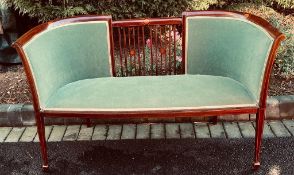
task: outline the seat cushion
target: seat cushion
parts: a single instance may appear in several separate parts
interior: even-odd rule
[[[239,107],[253,107],[257,106],[256,101],[253,96],[243,85],[236,81],[226,77],[206,75],[173,75],[171,76],[152,76],[130,77],[115,77],[88,79],[74,82],[66,85],[59,89],[56,93],[51,96],[42,110],[47,111],[120,111],[137,111],[181,109],[217,109]]]

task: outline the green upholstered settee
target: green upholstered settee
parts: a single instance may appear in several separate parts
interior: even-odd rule
[[[32,92],[41,147],[44,169],[48,169],[46,142],[44,134],[44,117],[66,117],[125,118],[148,117],[171,117],[214,116],[228,114],[257,113],[257,120],[254,167],[259,168],[259,155],[269,77],[274,60],[275,54],[280,42],[284,39],[284,35],[261,18],[252,15],[235,12],[217,11],[196,11],[194,12],[184,12],[182,17],[183,33],[183,62],[185,66],[185,73],[181,75],[155,76],[113,77],[114,71],[113,40],[111,17],[107,16],[88,16],[71,18],[53,21],[37,26],[19,39],[14,45],[22,59]]]

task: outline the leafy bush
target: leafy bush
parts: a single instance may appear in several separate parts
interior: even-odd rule
[[[176,0],[178,1],[172,0],[98,0],[100,1],[94,0],[47,0],[1,0],[2,3],[8,4],[16,9],[21,13],[27,14],[31,17],[37,18],[40,22],[44,22],[53,19],[58,18],[62,18],[76,15],[87,14],[111,14],[114,19],[119,19],[145,17],[158,17],[181,16],[182,12],[189,9],[198,10],[205,10],[212,6],[219,6],[225,3],[233,0]]]
[[[58,18],[62,18],[76,15],[87,14],[111,14],[114,19],[130,18],[147,17],[180,16],[182,12],[191,7],[194,2],[193,0],[176,0],[178,1],[170,0],[98,0],[57,0],[53,2],[52,0],[3,0],[10,3],[9,4],[22,13],[27,14],[31,17],[38,18],[40,22],[44,22],[53,19]]]
[[[278,52],[275,64],[275,68],[278,69],[278,73],[282,75],[283,77],[288,78],[293,77],[294,75],[294,26],[293,24],[294,20],[294,16],[292,15],[284,16],[276,12],[272,9],[263,5],[258,5],[250,3],[246,3],[242,4],[234,5],[228,8],[230,10],[234,10],[248,12],[262,17],[268,21],[274,26],[280,30],[280,31],[286,35],[286,40],[282,42],[282,44]]]
[[[267,3],[271,4],[275,3],[279,5],[281,7],[287,9],[294,9],[294,0],[266,0],[267,2]]]
[[[276,12],[271,8],[269,6],[294,10],[294,0],[200,0],[137,0],[58,0],[0,0],[0,5],[4,5],[12,7],[16,9],[21,13],[29,15],[31,17],[37,18],[41,23],[52,19],[84,14],[109,14],[115,19],[131,18],[150,17],[159,17],[180,16],[183,11],[191,9],[196,10],[227,8],[231,10],[244,11],[255,14],[264,18],[269,21],[283,32],[287,37],[278,53],[275,65],[279,72],[286,77],[294,76],[294,24],[293,26],[294,16],[289,15],[284,16]]]
[[[259,5],[263,5],[277,9],[290,9],[293,14],[294,8],[294,0],[206,0],[203,2],[204,1],[199,1],[196,3],[201,4],[209,2],[210,8],[212,4],[213,5],[220,7],[221,6],[225,6],[233,4],[250,3],[258,4]],[[202,10],[201,8],[200,10]],[[218,2],[215,2],[216,1]]]
[[[205,10],[209,8],[210,6],[215,5],[219,5],[220,1],[219,3],[219,0],[205,0],[199,1],[197,0],[193,2],[192,5],[192,9],[195,10]]]

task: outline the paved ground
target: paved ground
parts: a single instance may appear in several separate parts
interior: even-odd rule
[[[222,123],[220,122],[216,125],[204,123],[173,123],[165,124],[161,123],[155,124],[137,124],[115,125],[98,125],[90,127],[86,127],[85,125],[72,125],[68,126],[64,125],[58,126],[57,125],[51,126],[46,126],[46,137],[49,142],[63,141],[98,140],[109,140],[132,139],[160,139],[183,138],[251,138],[255,136],[255,123],[250,121],[246,122],[226,122]],[[39,141],[36,130],[36,127],[0,127],[0,142],[37,142]],[[264,138],[281,137],[289,137],[294,135],[294,120],[284,120],[282,121],[270,121],[265,124],[264,133]]]
[[[66,174],[250,174],[251,163],[253,159],[254,133],[254,123],[250,122],[227,122],[214,125],[203,123],[160,124],[98,125],[88,128],[84,125],[58,126],[46,126],[46,136],[49,142],[48,147],[51,170],[51,174],[59,174],[63,172]],[[0,174],[40,174],[40,158],[38,140],[35,127],[22,127],[18,128],[2,127],[0,131]],[[294,150],[292,149],[294,145],[294,120],[285,120],[283,121],[274,121],[266,123],[264,133],[263,154],[262,169],[256,174],[294,174]]]

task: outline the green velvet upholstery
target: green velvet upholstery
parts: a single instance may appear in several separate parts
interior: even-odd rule
[[[29,63],[35,79],[40,106],[44,106],[49,97],[61,87],[69,83],[80,80],[89,78],[106,77],[111,76],[110,71],[110,52],[108,23],[105,21],[94,21],[92,22],[87,22],[75,23],[57,27],[52,27],[42,32],[36,36],[24,46],[24,51],[29,61]]]
[[[160,110],[171,109],[219,109],[237,107],[257,107],[256,100],[246,87],[234,80],[226,77],[205,75],[173,75],[171,76],[152,76],[130,77],[122,77],[100,78],[80,80],[66,85],[58,90],[49,99],[45,106],[45,110],[84,111],[114,111],[151,110],[162,109]]]
[[[188,109],[218,109],[238,107],[257,107],[264,70],[267,59],[273,40],[263,29],[250,22],[239,19],[220,17],[188,17],[186,23],[186,58],[186,75],[129,77],[111,77],[110,68],[110,51],[108,23],[103,21],[75,23],[57,27],[52,27],[37,35],[23,47],[29,62],[36,84],[41,110],[74,111],[118,111]]]
[[[225,17],[209,17],[197,16],[195,17],[187,17],[186,22],[186,43],[187,73],[192,74],[215,75],[220,76],[229,77],[245,85],[259,102],[259,98],[261,89],[261,82],[263,78],[266,62],[274,39],[262,28],[248,21]]]

